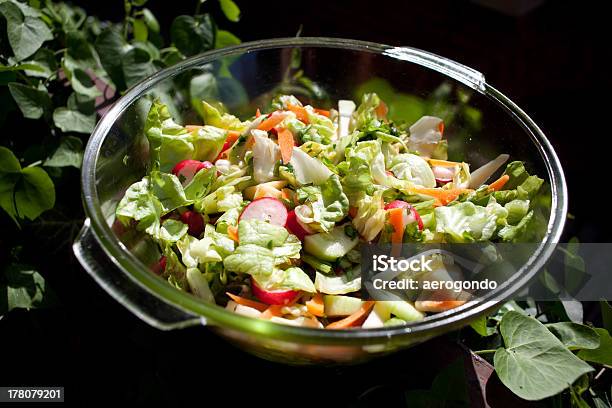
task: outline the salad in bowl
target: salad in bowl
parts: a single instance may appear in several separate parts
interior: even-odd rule
[[[409,323],[463,305],[468,297],[439,300],[416,298],[412,301],[362,300],[361,246],[371,244],[510,242],[528,242],[533,239],[535,198],[544,180],[528,173],[522,161],[510,161],[504,153],[474,171],[468,163],[448,161],[443,119],[427,115],[410,124],[388,121],[386,104],[375,94],[365,94],[358,105],[351,100],[340,100],[336,109],[326,110],[302,104],[294,95],[278,95],[269,106],[243,121],[218,104],[202,101],[200,109],[205,125],[181,125],[175,122],[167,107],[158,101],[152,103],[145,126],[151,160],[147,176],[129,187],[116,208],[116,225],[145,232],[158,244],[162,257],[150,269],[180,290],[188,291],[205,302],[216,303],[236,313],[289,325],[326,329],[371,328]],[[454,279],[447,272],[443,279]]]

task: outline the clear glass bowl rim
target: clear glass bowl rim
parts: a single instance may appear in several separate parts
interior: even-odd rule
[[[190,58],[176,65],[157,72],[129,89],[112,107],[98,123],[91,136],[85,150],[82,168],[82,193],[85,211],[94,235],[101,247],[114,264],[148,292],[179,309],[192,314],[203,323],[209,322],[216,326],[277,339],[294,340],[301,342],[347,344],[355,341],[372,342],[441,330],[445,326],[456,326],[468,322],[497,306],[501,301],[492,299],[507,299],[527,284],[544,264],[552,252],[552,246],[546,244],[559,242],[561,237],[567,211],[567,188],[561,164],[551,144],[532,119],[507,97],[487,83],[481,74],[452,60],[410,47],[397,47],[358,40],[318,37],[298,37],[261,40],[207,52]],[[104,140],[114,123],[131,104],[154,86],[189,69],[226,57],[264,50],[295,47],[322,48],[333,48],[379,54],[402,60],[407,59],[396,55],[404,53],[425,56],[425,60],[419,57],[407,61],[439,72],[460,81],[482,93],[499,105],[521,125],[538,150],[547,170],[550,182],[552,201],[551,212],[546,236],[529,261],[509,280],[488,297],[446,312],[428,316],[425,320],[403,326],[372,329],[324,330],[289,326],[251,318],[232,313],[219,306],[204,303],[187,293],[176,290],[155,275],[122,245],[108,225],[101,210],[95,184],[97,159]]]

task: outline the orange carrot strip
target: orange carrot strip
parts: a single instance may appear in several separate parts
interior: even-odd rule
[[[265,309],[262,313],[260,317],[260,318],[265,319],[269,319],[275,316],[280,318],[283,314],[281,309],[285,306],[283,305],[271,305]]]
[[[227,233],[229,238],[236,242],[240,241],[239,240],[238,231],[237,227],[229,225],[227,228]]]
[[[292,112],[296,114],[297,119],[307,124],[309,123],[308,113],[306,109],[303,107],[295,105],[289,104],[287,104],[287,109]]]
[[[374,305],[376,303],[373,301],[367,301],[363,303],[360,309],[351,315],[345,318],[327,325],[325,329],[340,329],[352,327],[357,325],[364,320],[367,315]]]
[[[430,166],[443,167],[454,167],[461,164],[462,163],[456,162],[443,160],[435,159],[427,159],[430,165]]]
[[[330,112],[331,111],[322,109],[316,108],[314,108],[313,111],[320,115],[325,116],[329,118],[330,116]]]
[[[403,238],[404,226],[404,218],[403,220],[404,208],[394,208],[386,211],[389,213],[389,222],[393,227],[394,231],[391,236],[391,243],[401,243]]]
[[[489,188],[493,190],[494,191],[500,191],[510,178],[509,175],[505,174],[500,177],[500,178],[489,185]]]
[[[269,131],[281,122],[287,115],[285,112],[274,112],[271,116],[259,124],[258,129],[261,130],[265,131]]]
[[[225,143],[228,144],[230,144],[230,147],[240,136],[240,132],[233,130],[228,130],[226,139]]]
[[[320,317],[324,317],[324,306],[323,295],[320,293],[316,293],[313,298],[306,302],[307,309],[312,315]]]
[[[381,100],[379,104],[376,108],[375,111],[377,115],[378,118],[386,118],[386,117],[388,113],[388,108],[386,104]]]
[[[268,305],[255,301],[227,292],[225,293],[235,302],[241,305],[253,308],[261,312],[264,312],[268,307]]]
[[[255,116],[257,118],[261,116],[261,112],[259,108],[257,108]]]
[[[438,126],[438,131],[442,134],[443,134],[445,127],[444,122],[440,122]]]
[[[415,188],[410,189],[412,193],[417,194],[421,194],[430,196],[435,198],[439,200],[443,206],[454,200],[461,194],[465,192],[469,192],[474,190],[461,188],[448,189],[426,188]]]
[[[356,217],[358,212],[358,208],[356,207],[350,207],[348,212],[351,218],[355,218]]]
[[[295,143],[292,132],[285,128],[278,130],[278,142],[280,149],[282,160],[284,164],[288,164],[291,159],[293,150]]]

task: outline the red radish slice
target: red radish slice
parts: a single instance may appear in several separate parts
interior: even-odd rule
[[[285,227],[287,223],[288,212],[284,204],[278,199],[270,197],[265,197],[254,200],[246,206],[239,217],[239,221],[244,220],[258,220],[267,221],[273,224]]]
[[[175,166],[172,170],[173,174],[178,177],[183,186],[189,184],[197,172],[203,169],[207,169],[213,166],[209,161],[202,162],[195,160],[183,160],[175,165]]]
[[[204,221],[202,215],[194,211],[189,211],[189,210],[183,213],[180,218],[181,222],[188,225],[188,233],[195,237],[199,237],[204,230]]]
[[[305,236],[313,234],[313,232],[305,228],[300,222],[294,210],[291,210],[288,214],[287,221],[285,226],[289,231],[291,233],[295,235],[302,241],[304,240]]]
[[[400,200],[395,200],[389,203],[384,206],[384,209],[387,210],[395,208],[410,208],[411,206],[410,204],[404,201]]]
[[[385,205],[384,209],[387,210],[395,208],[406,208],[410,211],[405,215],[404,226],[412,222],[417,222],[418,227],[421,231],[425,228],[422,220],[417,210],[413,206],[406,202],[401,200],[395,200]]]
[[[251,287],[253,295],[257,298],[264,303],[271,305],[284,305],[293,302],[300,293],[299,291],[291,290],[281,290],[269,291],[264,289],[259,286],[254,278],[251,278]]]
[[[446,184],[453,181],[451,180],[453,179],[449,179],[435,178],[435,180],[437,184],[437,186],[444,186]]]
[[[421,232],[424,228],[424,225],[422,219],[419,214],[417,210],[414,207],[410,206],[410,216],[416,220],[419,229]]]
[[[432,171],[438,185],[443,185],[447,183],[452,181],[455,174],[456,169],[455,167],[437,166],[433,166]]]

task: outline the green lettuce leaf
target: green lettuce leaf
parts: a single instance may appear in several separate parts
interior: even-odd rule
[[[355,130],[359,130],[370,127],[378,127],[381,123],[376,114],[376,109],[380,103],[380,98],[374,93],[367,93],[363,95],[361,103],[354,112],[349,127],[349,132],[353,132]]]
[[[149,141],[152,166],[153,169],[159,169],[164,172],[170,172],[174,165],[182,160],[191,159],[194,154],[194,147],[190,140],[190,136],[185,128],[174,122],[169,111],[167,106],[158,101],[154,101],[149,111],[145,124],[145,133]]]
[[[239,131],[242,132],[248,127],[249,123],[247,122],[242,122],[236,117],[230,114],[221,112],[221,111],[205,101],[201,101],[201,106],[203,119],[205,124],[220,128]]]
[[[227,137],[227,131],[214,126],[206,125],[189,133],[186,128],[176,123],[172,118],[167,106],[155,100],[150,109],[145,124],[145,133],[149,141],[153,170],[158,169],[167,173],[179,162],[183,160],[191,159],[212,161],[218,156]]]
[[[461,243],[479,241],[483,241],[491,239],[496,231],[499,223],[504,224],[508,214],[508,210],[496,203],[491,203],[485,207],[477,206],[470,202],[465,202],[452,206],[446,206],[438,207],[434,210],[436,222],[436,231],[443,234],[448,242]]]
[[[349,202],[348,198],[343,192],[339,177],[333,173],[327,181],[319,186],[306,186],[298,189],[297,194],[298,200],[302,204],[295,208],[296,214],[302,223],[316,231],[329,232],[335,225],[335,223],[340,221],[348,214]]]
[[[428,188],[432,188],[436,187],[435,177],[428,163],[422,157],[412,154],[399,154],[393,158],[391,167],[390,169],[397,178],[408,181],[416,185]]]
[[[382,231],[385,221],[386,212],[383,207],[382,190],[376,190],[372,196],[368,195],[363,196],[357,203],[357,215],[353,218],[352,223],[362,237],[364,237],[367,241],[371,241]]]
[[[181,290],[188,290],[188,284],[186,276],[186,268],[180,261],[177,255],[172,248],[171,245],[166,245],[163,250],[163,254],[166,258],[166,268],[162,273],[162,277],[166,278],[171,285]]]
[[[233,208],[241,206],[243,201],[242,194],[241,192],[237,192],[235,186],[224,186],[209,194],[202,199],[195,202],[194,209],[199,212],[207,214],[212,214],[227,211]]]
[[[187,234],[188,226],[184,223],[178,220],[170,219],[166,219],[161,225],[159,236],[160,240],[168,244],[172,244],[177,242]]]
[[[274,269],[274,255],[272,250],[255,244],[241,244],[234,252],[223,260],[223,264],[226,270],[233,272],[242,273],[251,275],[266,276],[271,274]]]
[[[182,187],[175,175],[153,171],[149,176],[145,176],[142,180],[131,185],[128,189],[116,208],[116,216],[119,221],[126,226],[130,224],[132,219],[136,221],[138,230],[145,231],[156,238],[160,239],[160,220],[162,216],[180,207],[192,204],[186,197]]]
[[[207,169],[203,169],[197,172],[193,178],[184,189],[186,199],[193,202],[201,199],[207,195],[211,191],[211,187],[217,178],[216,174],[217,170],[215,166]]]
[[[311,293],[315,293],[316,291],[315,286],[307,274],[301,269],[297,267],[291,267],[285,270],[276,268],[270,275],[264,276],[256,276],[255,279],[258,285],[265,290],[280,290],[285,289],[296,290],[300,290]]]
[[[220,262],[234,251],[235,243],[227,235],[217,232],[212,224],[207,224],[205,227],[204,235],[201,240],[190,241],[189,248],[186,248],[184,252],[201,263],[214,262]]]
[[[263,247],[270,248],[283,245],[287,239],[289,235],[288,231],[283,227],[260,220],[242,220],[238,226],[238,233],[240,245],[254,244]]]

